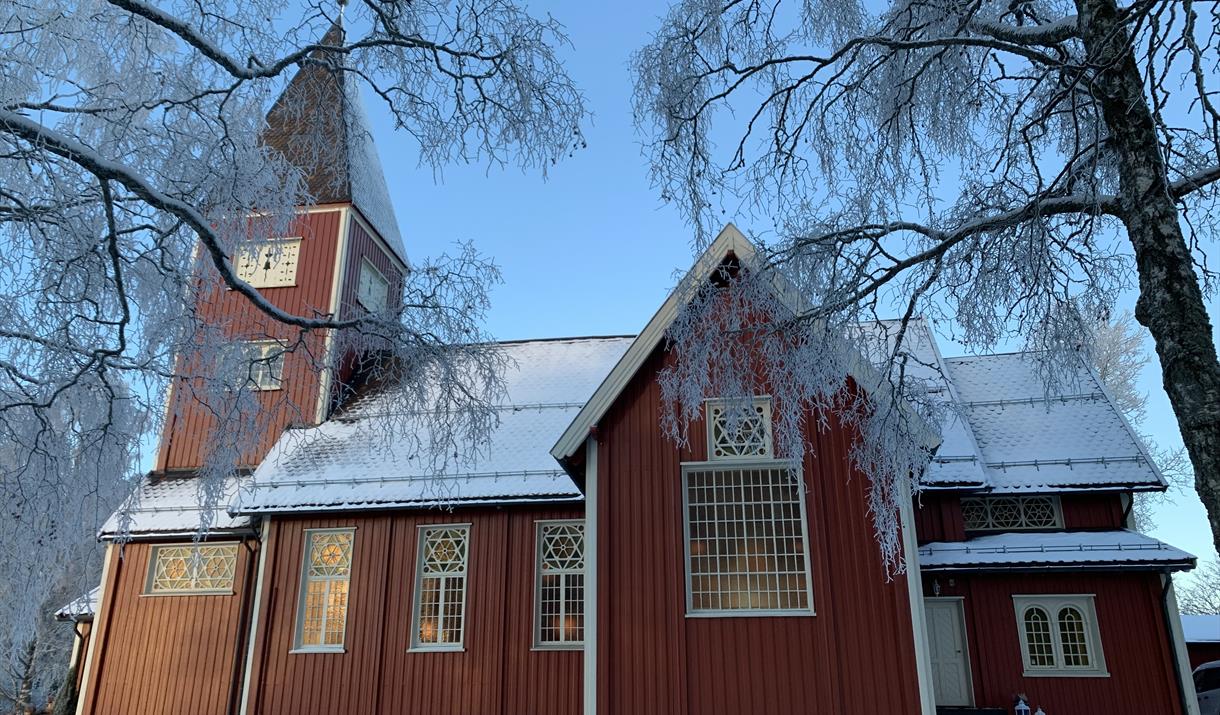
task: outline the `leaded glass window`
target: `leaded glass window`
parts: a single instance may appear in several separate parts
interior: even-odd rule
[[[1024,662],[1027,676],[1055,675],[1106,676],[1092,595],[1049,596],[1014,596]]]
[[[1060,503],[1057,497],[1047,495],[1007,496],[962,497],[961,505],[965,530],[983,531],[990,530],[1024,530],[1061,528],[1062,524]]]
[[[463,643],[466,587],[470,525],[443,525],[420,528],[418,564],[416,578],[413,647],[419,649],[460,649]]]
[[[341,649],[344,641],[354,541],[354,529],[337,530],[307,530],[298,621],[297,647],[301,649]]]
[[[155,594],[232,593],[238,545],[234,543],[220,544],[163,545],[153,547],[150,560],[150,569],[145,593]]]
[[[770,403],[768,398],[756,398],[750,401],[728,400],[708,400],[707,405],[707,431],[709,460],[769,458],[772,454],[772,440]]]
[[[536,612],[535,645],[577,645],[584,642],[584,594],[585,556],[584,523],[579,521],[563,522],[538,522],[536,575]]]
[[[684,465],[687,562],[687,608],[691,615],[811,613],[813,608],[810,586],[803,488],[798,472],[788,464],[768,460],[755,464],[730,467],[712,463]]]

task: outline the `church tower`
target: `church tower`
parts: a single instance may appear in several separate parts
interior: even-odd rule
[[[303,171],[306,189],[314,198],[314,205],[300,207],[286,234],[240,246],[231,259],[239,275],[276,306],[295,315],[348,319],[362,312],[395,307],[409,265],[382,170],[356,84],[340,69],[319,63],[302,65],[268,113],[264,143]],[[254,468],[287,426],[324,421],[345,377],[338,366],[352,363],[337,353],[335,336],[326,330],[304,335],[261,314],[246,298],[226,289],[212,271],[210,287],[201,293],[196,309],[206,330],[216,330],[241,353],[241,380],[257,394],[253,438],[244,440],[237,466]],[[237,435],[219,434],[216,411],[198,382],[184,376],[171,386],[155,469],[160,474],[191,472],[206,463],[212,451],[234,444]],[[337,22],[323,38],[323,44],[341,44],[344,31]],[[190,356],[179,356],[179,373],[191,374]]]

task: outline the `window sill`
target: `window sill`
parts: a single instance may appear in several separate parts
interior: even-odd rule
[[[153,593],[144,593],[138,594],[142,598],[146,597],[153,598],[178,597],[222,596],[232,596],[236,593],[231,590],[191,590],[165,591]]]
[[[345,647],[340,646],[338,647],[307,647],[295,648],[289,651],[289,654],[343,654],[347,652]]]
[[[584,642],[578,643],[536,644],[530,647],[530,651],[535,652],[547,652],[584,651]]]
[[[1110,674],[1104,670],[1084,670],[1080,671],[1066,670],[1036,670],[1024,669],[1022,673],[1023,677],[1040,678],[1040,677],[1063,678],[1109,678]]]
[[[464,644],[455,646],[415,646],[407,649],[407,653],[444,653],[465,652]]]
[[[714,618],[718,619],[729,618],[746,618],[769,617],[789,618],[794,617],[815,617],[816,613],[813,609],[800,611],[784,610],[760,610],[752,611],[742,610],[686,612],[685,618],[699,619]]]

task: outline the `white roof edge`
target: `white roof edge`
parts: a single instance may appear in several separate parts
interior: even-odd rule
[[[1143,440],[1134,429],[1123,413],[1118,407],[1114,398],[1092,365],[1083,359],[1079,359],[1079,361],[1105,398],[1107,406],[1115,413],[1142,456],[1159,481],[1161,491],[1168,490],[1168,482],[1156,463],[1148,452]]]
[[[730,221],[701,255],[672,292],[580,411],[551,450],[551,455],[561,461],[574,455],[584,444],[589,430],[600,421],[662,338],[676,317],[681,303],[683,286],[705,282],[729,254],[734,254],[743,264],[756,265],[757,250],[755,245]],[[801,313],[809,308],[805,300],[782,276],[774,275],[772,281],[776,291],[795,313]],[[872,380],[861,380],[860,376],[876,370],[857,352],[849,358],[848,374],[863,384],[882,384]],[[921,424],[929,445],[936,446],[940,439],[929,425]]]
[[[755,248],[730,221],[721,231],[717,237],[696,261],[677,288],[671,293],[579,412],[551,450],[551,455],[560,461],[572,456],[584,445],[588,432],[605,414],[655,348],[676,317],[681,303],[681,285],[693,280],[706,280],[731,251],[743,262],[755,256]]]

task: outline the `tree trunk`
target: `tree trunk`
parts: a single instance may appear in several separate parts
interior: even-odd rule
[[[1120,192],[1124,223],[1135,254],[1139,280],[1136,319],[1151,331],[1162,370],[1163,386],[1168,395],[1195,472],[1197,492],[1206,508],[1216,549],[1220,552],[1220,369],[1211,326],[1189,249],[1181,229],[1179,209],[1169,191],[1166,169],[1153,118],[1143,90],[1143,82],[1126,28],[1120,24],[1115,0],[1076,0],[1082,35],[1088,58],[1092,93],[1099,102],[1119,160]]]

